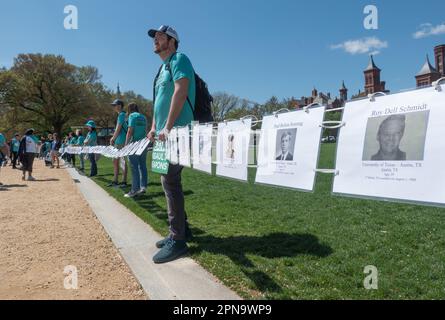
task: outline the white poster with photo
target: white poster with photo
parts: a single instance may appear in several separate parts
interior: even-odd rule
[[[172,128],[169,135],[168,136],[168,146],[169,144],[168,150],[170,154],[169,160],[171,164],[176,165],[179,163],[178,154],[177,132],[177,128]]]
[[[343,120],[347,125],[341,129],[338,144],[336,163],[338,174],[334,180],[333,193],[363,197],[373,197],[397,201],[410,201],[437,204],[445,204],[445,173],[443,169],[445,154],[445,86],[442,86],[442,92],[436,91],[433,87],[385,96],[376,97],[374,102],[367,99],[349,102],[345,107]]]
[[[268,184],[304,190],[308,191],[312,191],[314,187],[318,157],[322,130],[320,126],[323,120],[325,110],[324,106],[310,109],[306,112],[302,110],[274,115],[264,117],[261,133],[258,156],[258,166],[256,178],[256,183]]]
[[[193,168],[202,171],[212,174],[212,142],[213,124],[195,124],[193,127],[192,143],[193,149]]]
[[[190,132],[188,126],[180,128],[178,128],[178,138],[179,160],[179,165],[187,167],[191,167],[190,148]]]
[[[247,181],[248,177],[248,157],[251,132],[251,119],[223,122],[218,124],[218,130],[216,147],[217,161],[216,175]]]

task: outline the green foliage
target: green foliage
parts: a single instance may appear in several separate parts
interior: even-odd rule
[[[116,113],[109,103],[118,96],[103,84],[98,69],[92,66],[83,66],[79,67],[66,62],[62,56],[35,54],[19,54],[10,70],[0,69],[0,130],[10,135],[14,132],[21,132],[30,127],[34,127],[38,133],[55,132],[61,134],[70,131],[72,126],[82,126],[89,119],[94,119],[99,127],[111,127],[115,126]],[[150,101],[132,91],[128,91],[120,98],[138,103],[142,111],[150,117],[152,106]]]

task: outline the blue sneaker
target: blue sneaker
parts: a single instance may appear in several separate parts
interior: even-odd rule
[[[187,223],[185,234],[186,239],[184,240],[187,242],[191,241],[193,239],[193,235],[191,230],[188,226],[188,224]],[[160,249],[161,248],[167,243],[170,238],[170,235],[169,235],[163,239],[156,242],[156,247]]]
[[[169,262],[174,260],[188,252],[188,248],[185,241],[183,240],[176,240],[169,238],[166,243],[162,248],[153,258],[153,262],[157,264]]]

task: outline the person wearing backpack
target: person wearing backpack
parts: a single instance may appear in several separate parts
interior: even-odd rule
[[[128,126],[126,118],[126,113],[124,110],[124,101],[117,99],[110,105],[114,106],[115,110],[118,115],[115,131],[110,141],[110,145],[118,149],[122,149],[124,147],[127,133],[128,131]],[[120,185],[118,181],[120,164],[121,158],[113,159],[114,173],[114,178],[112,182],[107,187],[116,187],[118,186],[123,187],[127,187],[127,164],[124,157],[123,161],[126,162],[125,163],[122,175],[122,182]]]
[[[163,62],[154,81],[153,92],[153,103],[154,109],[152,127],[147,137],[154,143],[156,135],[160,141],[166,141],[171,129],[176,127],[189,125],[194,120],[198,120],[195,113],[195,105],[197,89],[196,82],[197,76],[189,59],[185,54],[177,52],[179,41],[178,33],[171,26],[161,26],[158,30],[152,29],[147,32],[154,42],[154,52],[159,56]],[[192,238],[185,210],[184,197],[181,180],[182,166],[170,164],[167,174],[160,176],[167,202],[169,226],[169,236],[155,244],[160,250],[153,258],[154,263],[165,263],[176,259],[186,253],[188,249],[186,242]]]

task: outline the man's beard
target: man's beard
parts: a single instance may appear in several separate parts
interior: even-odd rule
[[[159,54],[164,51],[168,49],[168,46],[166,45],[162,46],[161,44],[159,47],[159,49],[155,49],[154,52],[155,54]]]

